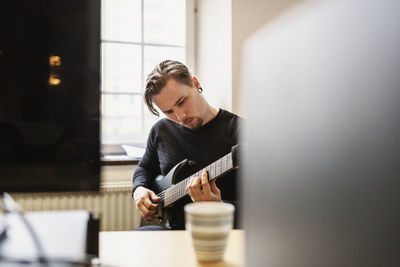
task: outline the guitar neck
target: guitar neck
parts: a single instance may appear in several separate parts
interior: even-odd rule
[[[233,153],[229,153],[224,156],[211,164],[188,177],[176,184],[165,190],[161,194],[163,199],[164,207],[168,206],[187,195],[186,186],[189,181],[192,177],[201,177],[202,171],[205,169],[208,173],[208,177],[209,181],[216,179],[237,168],[238,167],[233,165],[232,154]]]

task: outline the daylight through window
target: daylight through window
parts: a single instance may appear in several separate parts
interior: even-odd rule
[[[102,144],[137,144],[144,143],[151,127],[157,118],[147,110],[142,97],[145,79],[148,73],[161,61],[167,59],[174,59],[186,63],[186,57],[187,40],[186,35],[187,29],[186,0],[102,0],[102,89],[102,103],[101,107],[102,115]]]

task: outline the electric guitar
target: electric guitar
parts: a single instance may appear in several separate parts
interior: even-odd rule
[[[155,180],[153,184],[153,190],[161,200],[157,202],[158,206],[158,210],[156,216],[159,222],[165,221],[165,214],[168,213],[170,214],[174,212],[174,204],[188,195],[186,191],[186,185],[192,177],[201,177],[202,170],[206,169],[208,173],[208,177],[209,181],[217,179],[238,168],[238,161],[239,145],[232,146],[231,152],[202,169],[199,170],[191,175],[187,176],[188,177],[181,175],[188,172],[191,168],[195,167],[196,163],[186,159],[182,161],[173,167],[166,176],[159,175]]]

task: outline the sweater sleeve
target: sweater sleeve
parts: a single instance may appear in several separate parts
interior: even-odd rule
[[[132,194],[132,198],[134,192],[137,187],[142,186],[148,188],[150,186],[152,179],[155,179],[156,175],[160,173],[159,161],[157,153],[157,149],[155,143],[154,132],[154,128],[150,134],[147,143],[146,149],[144,154],[138,165],[138,166],[135,170],[133,177]]]

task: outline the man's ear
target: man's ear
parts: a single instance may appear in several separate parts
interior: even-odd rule
[[[200,88],[201,86],[198,80],[194,75],[192,79],[193,80],[193,84],[196,88]]]

